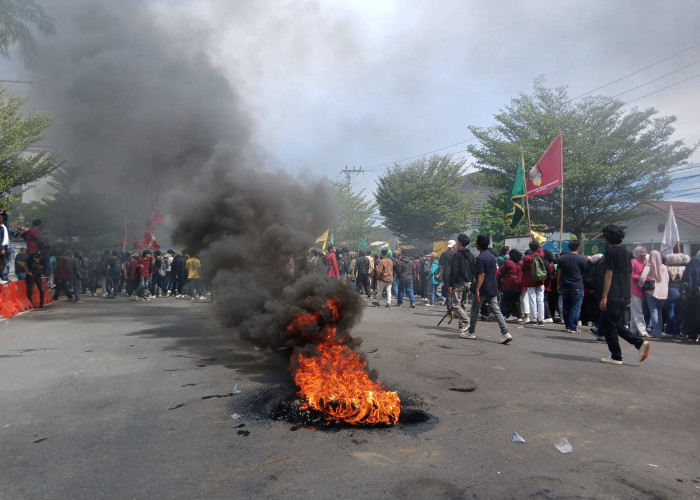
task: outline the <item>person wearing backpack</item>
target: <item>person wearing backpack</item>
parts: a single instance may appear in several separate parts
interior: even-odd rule
[[[527,290],[527,297],[529,305],[530,315],[530,324],[544,325],[544,282],[547,278],[547,272],[544,261],[545,257],[544,252],[537,241],[531,241],[529,244],[530,254],[525,256],[523,260],[523,283]]]
[[[431,307],[435,305],[435,299],[436,297],[440,300],[440,305],[444,305],[445,299],[438,290],[442,278],[438,260],[438,256],[436,252],[432,252],[430,255],[431,263],[429,274],[427,280],[427,285],[430,286],[429,302],[426,306]]]

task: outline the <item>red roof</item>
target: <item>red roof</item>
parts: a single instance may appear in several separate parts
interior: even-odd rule
[[[673,205],[674,214],[676,218],[696,227],[700,229],[700,203],[696,202],[664,201],[659,201],[655,202],[649,202],[648,204],[661,211],[667,214],[671,205]]]

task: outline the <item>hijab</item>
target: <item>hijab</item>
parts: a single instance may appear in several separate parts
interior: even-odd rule
[[[652,250],[650,254],[648,265],[650,266],[650,271],[649,276],[658,282],[662,281],[662,272],[667,272],[662,262],[662,258],[660,252],[656,250]]]

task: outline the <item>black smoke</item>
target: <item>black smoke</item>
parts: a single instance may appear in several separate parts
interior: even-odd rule
[[[283,172],[269,170],[264,163],[264,152],[250,143],[252,121],[233,86],[207,56],[211,41],[206,28],[189,19],[164,18],[149,2],[133,0],[110,2],[83,0],[65,0],[46,6],[57,28],[56,38],[42,39],[34,67],[35,99],[56,117],[48,138],[69,167],[78,170],[79,189],[108,193],[120,201],[120,206],[96,206],[93,210],[118,211],[124,207],[149,207],[155,200],[170,220],[174,242],[199,254],[215,292],[218,317],[258,344],[276,347],[299,343],[286,337],[285,324],[308,304],[333,296],[342,301],[345,314],[339,327],[347,331],[360,316],[357,295],[328,278],[306,274],[303,257],[318,235],[328,228],[335,210],[322,182],[302,181]]]

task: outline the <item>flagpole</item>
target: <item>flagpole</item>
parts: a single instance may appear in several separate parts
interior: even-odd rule
[[[563,166],[563,136],[562,139],[562,146],[560,150],[561,154],[561,176],[562,182],[560,188],[560,239],[559,250],[560,256],[563,251],[563,236],[564,218],[563,201],[564,203],[563,190],[564,183]],[[562,134],[561,129],[560,131],[560,137]]]
[[[525,174],[524,155],[522,148],[521,149],[521,163],[523,170],[524,181],[525,189],[525,196],[527,211],[528,225],[529,231],[529,235],[531,239],[533,238],[532,233],[531,221],[530,217],[529,198],[527,190],[527,179]]]

